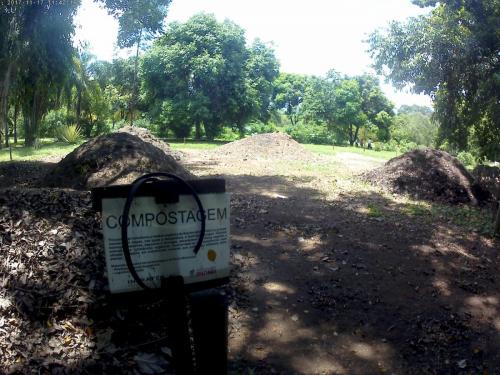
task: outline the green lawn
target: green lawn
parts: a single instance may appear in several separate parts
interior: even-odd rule
[[[69,153],[81,143],[77,144],[70,145],[62,142],[53,142],[41,144],[43,145],[40,148],[26,147],[19,145],[12,147],[12,159],[15,161],[26,160],[24,161],[33,160],[39,160],[45,157],[50,156],[63,156]],[[10,161],[9,149],[7,148],[2,148],[0,151],[0,161]]]
[[[387,160],[400,155],[400,153],[391,151],[379,151],[364,149],[356,147],[346,146],[317,145],[313,144],[304,144],[303,146],[308,150],[314,153],[332,155],[343,152],[348,153],[354,153],[370,157],[382,159]]]
[[[217,143],[201,142],[168,142],[170,146],[174,149],[188,149],[207,150],[214,149],[222,145]]]

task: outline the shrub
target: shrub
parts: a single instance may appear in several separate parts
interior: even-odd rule
[[[217,139],[225,141],[234,141],[240,139],[240,135],[239,132],[232,129],[228,127],[224,127],[221,134],[217,137]]]
[[[399,151],[399,147],[398,143],[394,140],[390,140],[389,142],[383,144],[383,150],[386,151],[396,152]]]
[[[60,132],[60,138],[65,142],[69,144],[73,144],[78,142],[78,141],[81,137],[81,130],[75,125],[67,125],[62,128]]]
[[[474,156],[469,152],[465,151],[461,151],[463,152],[458,153],[457,158],[464,166],[472,168],[475,167],[476,163]]]
[[[414,150],[418,148],[418,145],[414,142],[412,142],[402,141],[399,146],[399,148],[400,152],[404,153],[409,151]]]
[[[333,144],[335,141],[335,136],[322,124],[317,124],[309,123],[307,124],[301,123],[293,127],[287,127],[286,132],[294,139],[300,143],[327,144]]]
[[[59,134],[63,127],[67,122],[68,117],[67,112],[65,108],[54,110],[49,111],[44,117],[40,123],[39,134],[42,137],[46,137],[55,138],[59,136]]]
[[[244,131],[245,135],[251,135],[256,134],[269,133],[278,132],[278,128],[276,124],[272,122],[266,123],[265,123],[258,121],[253,121],[251,122],[250,122],[245,126]]]

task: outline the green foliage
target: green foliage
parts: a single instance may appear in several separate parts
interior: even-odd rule
[[[218,137],[217,139],[219,140],[231,142],[237,140],[241,138],[240,132],[232,129],[228,127],[224,127],[221,133]]]
[[[498,27],[500,16],[500,7],[497,0],[484,0],[474,1],[456,0],[434,1],[414,0],[415,3],[422,6],[435,5],[428,15],[408,19],[405,23],[393,22],[385,32],[378,31],[372,34],[369,39],[371,51],[377,71],[385,74],[392,83],[401,88],[411,84],[414,91],[430,94],[434,101],[435,117],[440,125],[438,136],[440,142],[448,141],[453,148],[462,151],[467,149],[471,143],[470,138],[476,144],[480,158],[488,157],[493,158],[498,156],[500,146],[500,109],[498,105],[500,98],[500,68],[498,61],[500,38]]]
[[[113,0],[102,0],[105,4],[108,12],[117,18],[119,23],[118,36],[118,45],[122,48],[127,48],[139,44],[142,40],[149,39],[156,35],[162,30],[163,22],[167,14],[167,10],[171,0],[147,0],[135,1]]]
[[[425,146],[430,147],[435,145],[438,131],[438,125],[431,119],[430,115],[426,115],[419,112],[403,112],[405,113],[400,113],[395,117],[390,129],[391,137],[398,142],[411,142]]]
[[[300,113],[300,106],[304,99],[305,93],[309,78],[304,75],[285,73],[281,73],[274,82],[274,97],[273,104],[274,108],[282,110],[289,119],[292,126],[296,124],[298,121]]]
[[[213,15],[197,14],[184,23],[173,22],[164,36],[158,40],[144,57],[141,66],[146,101],[150,103],[150,114],[154,121],[158,123],[160,132],[165,133],[170,130],[178,137],[188,136],[194,125],[196,138],[200,138],[203,131],[207,138],[213,139],[220,134],[224,126],[239,128],[242,134],[244,125],[251,118],[268,118],[272,89],[271,82],[277,74],[278,65],[272,49],[258,40],[247,50],[243,29],[230,21],[218,22]]]
[[[69,144],[76,144],[81,138],[81,132],[77,125],[71,124],[73,125],[67,125],[63,127],[60,131],[60,135],[59,138],[63,141]]]
[[[245,135],[261,134],[266,133],[271,133],[278,132],[279,128],[275,123],[271,122],[266,123],[259,121],[253,121],[246,124],[244,129]]]
[[[383,214],[381,210],[376,204],[370,203],[367,206],[367,216],[375,218],[378,218],[383,216]]]
[[[286,128],[286,132],[295,140],[300,143],[317,144],[321,144],[326,145],[335,143],[335,137],[333,133],[329,131],[326,125],[322,124],[317,124],[311,123],[307,124],[300,122],[295,126],[291,126]]]
[[[67,122],[68,116],[66,108],[59,108],[61,109],[51,110],[46,114],[41,122],[39,133],[40,137],[57,138],[60,134],[62,128]]]
[[[42,3],[34,4],[19,4],[13,9],[0,15],[2,20],[1,25],[7,25],[9,29],[0,31],[0,43],[2,50],[0,57],[0,71],[4,74],[10,70],[12,74],[13,94],[18,99],[22,109],[24,132],[28,146],[32,146],[39,133],[40,122],[44,115],[51,107],[63,85],[70,75],[73,50],[71,37],[74,32],[73,18],[79,2],[72,2],[67,4],[52,4],[48,6]]]
[[[303,119],[308,122],[321,122],[325,123],[338,141],[347,139],[352,146],[358,140],[366,143],[367,139],[376,135],[379,140],[386,140],[390,139],[389,129],[391,125],[393,116],[393,106],[384,95],[379,85],[379,81],[375,77],[368,75],[353,77],[342,77],[332,69],[325,78],[314,77],[308,80],[301,109]],[[365,131],[364,135],[360,140],[360,131]],[[372,131],[372,127],[376,127],[377,131]],[[368,138],[367,133],[371,133]]]
[[[475,158],[470,152],[464,151],[462,151],[458,153],[456,157],[464,166],[471,168],[471,169],[475,167],[477,163],[476,162]]]

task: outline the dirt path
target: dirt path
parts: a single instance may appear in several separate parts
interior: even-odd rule
[[[403,204],[375,191],[353,188],[331,175],[349,176],[379,163],[359,155],[343,154],[333,162],[340,168],[317,175],[311,180],[309,174],[296,169],[290,174],[280,175],[281,167],[275,166],[275,174],[269,173],[265,165],[220,163],[192,164],[202,174],[225,174],[232,195],[233,290],[234,294],[230,308],[231,318],[230,353],[233,373],[264,374],[491,374],[500,372],[500,294],[498,243],[449,224],[445,218],[439,222],[429,222],[426,218],[409,215]],[[335,181],[336,198],[325,198],[326,191]],[[375,205],[381,213],[375,217],[367,214],[366,207]]]

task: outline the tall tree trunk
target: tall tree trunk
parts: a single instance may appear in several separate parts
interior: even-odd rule
[[[77,89],[77,95],[76,114],[76,124],[79,129],[80,126],[80,122],[81,108],[82,94],[81,89]]]
[[[27,124],[28,126],[25,127],[25,146],[30,147],[34,146],[38,131],[38,126],[42,111],[42,107],[43,95],[39,91],[35,89],[35,93],[33,95],[30,108],[28,108],[29,112]]]
[[[360,127],[360,126],[355,125],[354,141],[356,141],[358,139],[358,135]]]
[[[14,144],[17,145],[17,122],[19,111],[19,102],[17,98],[16,100],[14,110],[13,128]]]
[[[8,129],[9,129],[8,122],[8,99],[10,86],[10,82],[12,67],[12,62],[9,62],[2,81],[0,88],[0,133],[3,129],[5,133],[5,144],[7,148],[9,144]],[[1,136],[0,134],[0,146],[1,148]]]
[[[135,105],[138,97],[138,76],[137,78],[138,72],[138,62],[140,45],[142,37],[142,30],[141,28],[139,35],[136,48],[136,54],[134,68],[134,72],[132,94],[131,101],[129,106],[130,118],[130,126],[133,126],[133,121]]]
[[[201,124],[198,122],[196,122],[195,131],[195,138],[196,140],[200,140],[201,138]]]
[[[349,142],[350,146],[353,146],[355,141],[353,133],[353,126],[351,125],[349,125]]]

